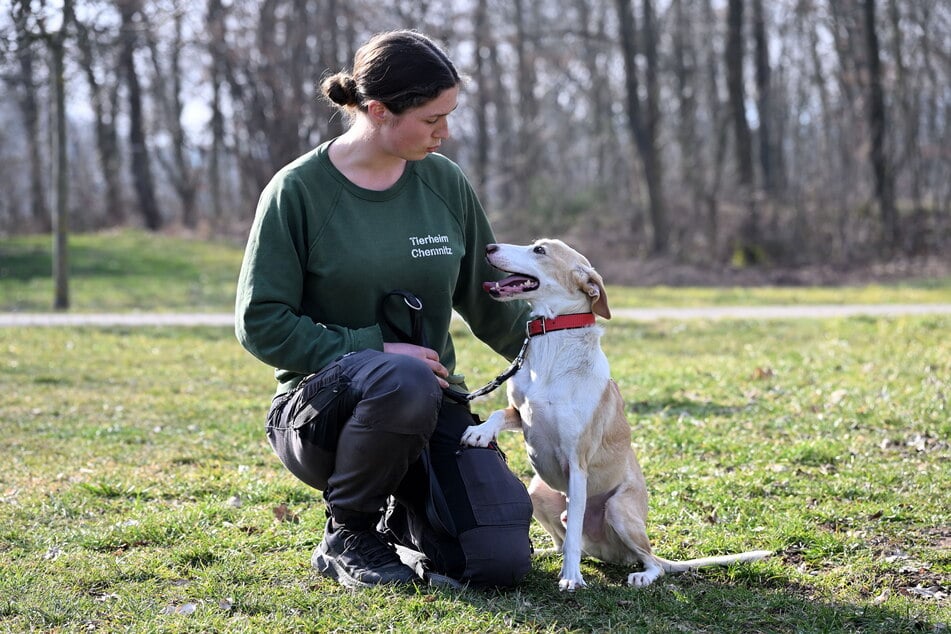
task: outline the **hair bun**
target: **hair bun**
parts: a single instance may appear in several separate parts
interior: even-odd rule
[[[342,106],[351,106],[359,104],[359,96],[356,82],[352,76],[346,73],[341,72],[327,78],[322,84],[322,89],[325,95],[333,102]]]

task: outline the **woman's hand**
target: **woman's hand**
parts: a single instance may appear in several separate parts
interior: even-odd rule
[[[449,385],[445,379],[449,374],[448,370],[440,363],[438,354],[435,350],[414,344],[404,343],[384,343],[383,351],[387,353],[398,354],[414,357],[421,360],[428,365],[435,375],[441,388],[446,389]]]

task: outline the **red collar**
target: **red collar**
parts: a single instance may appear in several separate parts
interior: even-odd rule
[[[553,331],[586,327],[594,325],[596,321],[593,313],[560,315],[553,319],[548,319],[540,317],[533,319],[527,323],[527,332],[529,337],[531,337]]]

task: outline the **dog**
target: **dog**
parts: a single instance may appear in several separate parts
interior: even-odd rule
[[[503,430],[521,430],[535,475],[529,487],[535,517],[551,536],[563,559],[558,588],[571,592],[586,585],[579,567],[582,555],[617,564],[639,564],[642,570],[629,574],[627,584],[643,588],[667,572],[681,572],[707,566],[756,561],[772,553],[763,550],[672,562],[653,554],[646,530],[649,492],[631,444],[631,429],[625,415],[623,398],[610,375],[609,363],[599,344],[604,329],[595,324],[595,315],[610,320],[611,314],[602,278],[585,257],[560,240],[543,239],[530,245],[490,244],[485,250],[489,264],[510,275],[499,282],[485,282],[484,289],[498,301],[523,299],[530,303],[533,320],[528,323],[529,338],[522,365],[507,385],[509,407],[493,412],[484,423],[467,428],[462,438],[463,445],[486,446]]]

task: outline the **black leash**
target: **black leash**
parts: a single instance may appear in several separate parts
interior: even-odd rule
[[[463,395],[465,401],[470,401],[490,393],[502,385],[507,380],[513,376],[522,366],[529,341],[529,337],[526,337],[517,355],[508,368],[501,373],[494,379],[481,388],[467,394]]]
[[[386,294],[381,303],[381,312],[383,319],[396,336],[404,342],[429,347],[422,326],[422,301],[413,293],[402,290],[395,290]],[[526,336],[519,352],[511,364],[493,380],[477,390],[465,393],[449,388],[444,389],[445,395],[459,403],[466,403],[480,397],[487,395],[499,387],[522,367],[530,337]],[[400,297],[409,310],[410,320],[410,332],[408,333],[393,322],[388,315],[387,306],[389,297]]]

